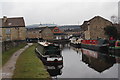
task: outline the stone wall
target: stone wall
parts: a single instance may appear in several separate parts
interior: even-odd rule
[[[90,20],[86,22],[86,26],[85,23],[82,25],[84,31],[84,27],[88,30],[85,30],[84,34],[85,32],[85,38],[93,39],[102,38],[108,38],[105,34],[104,28],[108,26],[111,26],[112,24],[112,22],[108,21],[108,20],[103,18],[99,16],[96,16]]]
[[[26,33],[26,37],[29,38],[41,38],[41,33],[39,29],[33,29],[29,30],[29,28]]]
[[[93,20],[92,19],[90,26],[89,24],[90,28],[90,37],[93,39],[97,39],[98,37],[101,38],[107,38],[107,36],[105,34],[104,28],[108,26],[112,25],[112,23],[108,21],[103,19],[104,18],[97,18]]]
[[[26,41],[22,41],[18,40],[20,41],[8,41],[0,42],[0,44],[2,44],[1,48],[2,46],[2,52],[6,51],[12,48],[16,47],[21,44],[26,44]]]
[[[11,40],[25,40],[26,38],[26,31],[25,27],[13,27],[11,28],[1,28],[2,30],[2,41],[8,41],[8,39]],[[8,34],[7,30],[10,30]]]
[[[43,39],[46,40],[50,40],[54,39],[54,35],[50,29],[49,28],[45,28],[42,32],[41,34]]]

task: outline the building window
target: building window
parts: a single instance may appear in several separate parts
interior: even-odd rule
[[[59,38],[57,35],[56,37],[57,41]]]
[[[11,32],[10,28],[6,28],[6,34],[11,34]]]
[[[55,28],[54,32],[58,32],[60,30],[56,29]]]

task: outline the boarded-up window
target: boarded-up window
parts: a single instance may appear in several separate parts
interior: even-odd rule
[[[6,28],[6,34],[11,34],[11,32],[10,28]]]

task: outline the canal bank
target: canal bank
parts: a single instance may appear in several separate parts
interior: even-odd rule
[[[30,78],[28,79],[32,78],[30,79],[34,78],[32,79],[37,78],[43,79],[41,78],[45,79],[50,80],[50,78],[49,74],[45,68],[43,64],[39,59],[39,57],[38,59],[34,51],[35,49],[35,45],[32,45],[32,46],[27,49],[27,50],[22,53],[18,59],[16,64],[16,68],[14,72],[13,78]]]
[[[16,62],[20,54],[25,51],[28,47],[32,45],[33,44],[29,44],[27,45],[23,48],[20,49],[14,53],[13,54],[10,58],[5,64],[2,68],[2,77],[3,79],[8,78],[12,78],[12,77],[15,67]]]

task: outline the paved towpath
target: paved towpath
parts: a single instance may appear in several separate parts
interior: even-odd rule
[[[2,78],[12,78],[15,68],[16,62],[20,54],[24,51],[30,46],[32,45],[32,43],[28,43],[28,45],[27,45],[23,48],[22,48],[14,53],[10,59],[8,61],[2,68]]]

